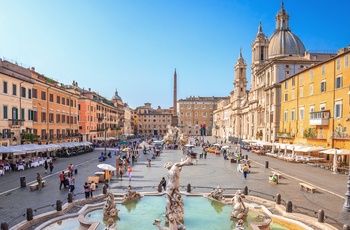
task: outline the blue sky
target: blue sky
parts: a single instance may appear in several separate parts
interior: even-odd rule
[[[169,108],[173,104],[173,74],[176,67],[178,76],[178,99],[193,96],[228,96],[233,89],[233,67],[238,57],[240,48],[248,65],[247,74],[250,83],[251,45],[256,35],[258,26],[261,20],[265,35],[271,36],[275,27],[275,17],[280,8],[281,1],[277,0],[175,0],[56,0],[0,0],[1,7],[0,20],[0,56],[28,67],[35,67],[36,71],[65,84],[70,84],[73,80],[77,81],[80,87],[89,88],[107,98],[111,98],[116,88],[124,101],[133,109],[149,101],[155,107]],[[350,5],[348,0],[325,1],[321,0],[284,0],[285,8],[290,16],[290,28],[303,42],[308,51],[335,51],[350,44],[350,19],[342,9],[348,9]]]

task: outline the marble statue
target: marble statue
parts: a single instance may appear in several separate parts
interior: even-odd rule
[[[113,193],[109,192],[107,192],[107,196],[105,204],[103,208],[103,220],[107,220],[111,218],[114,220],[118,218],[118,214],[119,210],[117,208],[116,210],[116,205],[114,200],[114,196]]]
[[[182,166],[190,164],[192,158],[188,157],[184,161],[173,163],[169,162],[165,163],[164,167],[168,169],[168,175],[167,173],[168,181],[166,191],[166,220],[169,224],[169,230],[175,230],[184,229],[184,227],[181,223],[184,212],[184,205],[182,197],[179,190],[180,184],[180,175],[182,168]]]
[[[113,218],[109,218],[107,222],[108,222],[107,226],[103,229],[105,230],[117,230],[116,223],[115,225],[115,220]]]
[[[209,198],[214,199],[212,200],[223,201],[224,197],[223,196],[223,189],[218,185],[214,190],[214,191],[209,194],[208,197]]]
[[[188,139],[182,131],[177,126],[173,127],[169,125],[167,125],[167,132],[165,136],[164,136],[162,141],[167,144],[173,144],[184,145],[188,143]]]
[[[240,219],[247,215],[249,210],[249,208],[246,208],[244,203],[243,201],[244,195],[243,195],[241,190],[237,190],[233,198],[232,199],[232,209],[231,218],[235,218]]]
[[[131,186],[129,185],[126,191],[126,194],[124,196],[124,201],[134,200],[142,198],[141,197],[141,195],[137,192],[132,190]]]
[[[159,230],[170,230],[170,227],[165,227],[161,226],[161,220],[157,219],[153,221],[155,222],[152,224],[157,226]],[[176,223],[177,227],[176,229],[181,230],[186,230],[185,226],[182,223],[178,222]]]
[[[240,218],[237,222],[235,227],[234,230],[244,230],[243,224],[243,220],[241,219]]]

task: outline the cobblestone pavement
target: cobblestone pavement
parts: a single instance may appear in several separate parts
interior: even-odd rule
[[[186,190],[186,185],[191,184],[193,193],[200,192],[211,192],[213,188],[219,185],[225,189],[225,193],[233,194],[236,190],[248,186],[249,194],[271,200],[277,194],[281,194],[283,202],[293,201],[293,211],[304,213],[317,218],[316,212],[321,209],[325,212],[326,222],[341,228],[343,224],[350,224],[349,213],[343,213],[342,208],[347,188],[347,175],[341,174],[333,174],[328,170],[299,163],[292,163],[265,156],[259,156],[250,152],[242,151],[243,156],[247,155],[251,162],[251,171],[245,181],[242,174],[236,171],[238,165],[213,154],[208,154],[207,159],[194,160],[194,166],[184,166],[181,175],[181,182],[182,190]],[[56,201],[61,200],[66,204],[68,189],[59,190],[59,173],[67,168],[70,163],[77,165],[78,172],[76,176],[76,195],[74,199],[83,199],[83,185],[88,177],[100,170],[96,167],[100,162],[96,159],[104,149],[97,149],[93,152],[74,157],[58,159],[55,163],[54,174],[45,174],[43,166],[22,171],[8,173],[0,178],[0,222],[8,222],[10,227],[24,220],[27,207],[35,210],[34,215],[49,211],[55,210]],[[176,162],[185,157],[180,150],[164,150],[160,156],[151,161],[151,167],[147,167],[147,160],[151,155],[145,155],[140,150],[138,159],[133,166],[133,174],[130,182],[125,175],[122,179],[114,177],[108,185],[113,192],[122,193],[129,184],[139,191],[156,191],[161,178],[167,174],[167,169],[163,167],[166,162]],[[47,184],[41,191],[30,191],[29,186],[20,189],[20,177],[26,177],[27,184],[35,181],[36,172],[42,173]],[[278,185],[268,184],[268,177],[272,171],[277,171],[283,176]],[[305,182],[313,185],[317,189],[317,193],[309,193],[300,189],[299,182]],[[108,159],[104,162],[115,166],[115,155]],[[101,193],[102,184],[100,183],[96,194]],[[269,168],[265,168],[265,161],[269,161]],[[202,148],[196,147],[195,152],[200,152]],[[211,141],[215,140],[210,137],[205,137]]]

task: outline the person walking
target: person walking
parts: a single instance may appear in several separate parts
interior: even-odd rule
[[[51,162],[53,161],[49,162],[50,173],[51,175],[54,167],[54,166],[53,162]]]
[[[97,190],[96,189],[96,185],[94,181],[91,181],[90,186],[90,196],[92,199],[93,195],[93,191]]]
[[[122,181],[122,177],[124,172],[123,167],[119,167],[119,174]]]
[[[90,195],[90,186],[86,181],[83,187],[83,190],[85,194],[85,198],[88,199]]]
[[[47,160],[45,160],[44,164],[45,172],[46,175],[48,168],[48,164]]]
[[[66,181],[65,175],[63,170],[59,176],[60,180],[60,191],[62,187],[63,184],[64,188],[66,188],[66,186],[65,179]]]
[[[244,164],[243,169],[243,175],[245,180],[247,177],[247,173],[249,172],[249,168],[247,164]]]
[[[73,168],[74,168],[73,164],[69,164],[68,169],[70,173],[70,175],[73,175]]]
[[[73,174],[70,175],[69,183],[70,189],[70,191],[72,194],[75,189],[75,177],[74,179]]]
[[[162,177],[162,180],[160,182],[161,186],[162,186],[164,191],[166,191],[166,181],[164,177]]]
[[[131,165],[130,167],[129,165],[127,171],[128,173],[129,181],[131,181],[132,171]]]
[[[36,179],[38,184],[38,190],[41,190],[42,188],[42,183],[43,179],[41,175],[39,174],[41,173],[37,173]]]

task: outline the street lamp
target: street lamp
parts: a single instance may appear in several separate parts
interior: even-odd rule
[[[107,147],[106,136],[106,128],[107,118],[105,114],[104,118],[104,122],[105,120],[104,125],[104,130],[105,144],[105,149],[104,147],[105,156],[107,154],[106,147]]]
[[[348,212],[350,212],[350,167],[349,170],[348,175],[347,188],[347,192],[345,194],[346,198],[345,196],[345,202],[343,206],[343,211]]]

